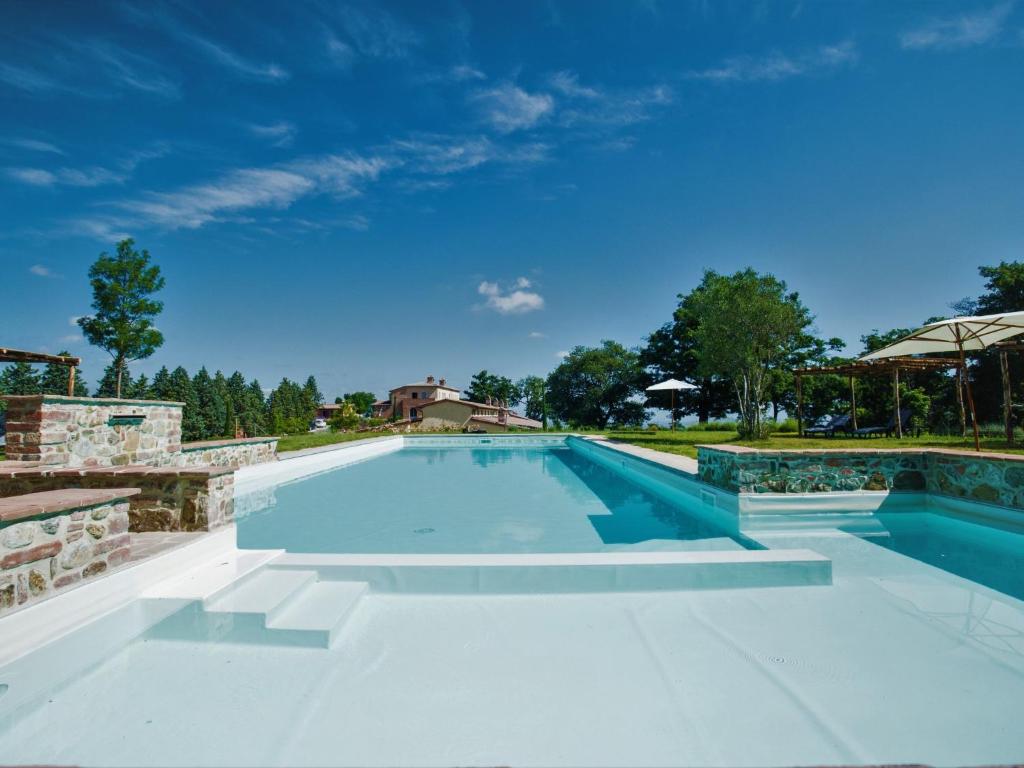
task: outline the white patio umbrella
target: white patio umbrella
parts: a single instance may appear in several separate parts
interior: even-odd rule
[[[959,354],[972,420],[976,450],[980,450],[980,442],[972,391],[965,370],[965,352],[985,349],[997,343],[1024,333],[1024,310],[1010,313],[981,316],[959,317],[928,324],[894,343],[860,358],[865,361],[912,355],[954,351]]]
[[[674,402],[675,391],[680,390],[685,390],[698,389],[698,387],[690,383],[672,378],[646,388],[646,391],[658,391],[671,390],[671,396],[672,430],[674,430],[675,425]]]

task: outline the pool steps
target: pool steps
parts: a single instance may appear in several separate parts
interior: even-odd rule
[[[224,632],[237,625],[247,624],[258,625],[265,642],[274,644],[299,645],[329,648],[339,631],[368,590],[367,582],[337,581],[320,581],[316,570],[281,570],[262,567],[244,578],[206,597],[202,602],[202,612],[210,627]]]

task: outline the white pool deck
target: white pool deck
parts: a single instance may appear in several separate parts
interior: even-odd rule
[[[71,631],[82,619],[68,618],[63,638],[29,655],[27,633],[42,631],[63,599],[86,595],[85,587],[0,620],[0,684],[11,687],[0,699],[0,763],[140,765],[320,765],[733,766],[881,764],[988,765],[1024,762],[1020,701],[1024,701],[1024,603],[835,529],[757,533],[769,552],[808,552],[830,562],[831,583],[784,587],[505,593],[500,589],[370,589],[361,595],[327,648],[291,647],[224,635],[218,642],[183,639],[172,631],[151,633],[130,644],[106,638],[120,650],[10,719],[8,707],[49,675],[55,681],[72,668],[67,656],[103,645],[95,638]],[[112,576],[125,587],[89,585],[106,611],[141,606],[147,618],[117,621],[138,631],[192,599],[211,603],[240,576],[265,568],[365,568],[367,556],[318,556],[233,550],[229,529]],[[435,558],[419,555],[371,563],[386,570],[432,568]],[[493,557],[462,556],[462,566],[492,567]]]

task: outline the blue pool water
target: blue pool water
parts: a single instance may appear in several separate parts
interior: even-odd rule
[[[905,512],[875,515],[885,530],[862,536],[865,540],[1020,599],[1024,599],[1024,533],[974,523],[937,514],[921,512]]]
[[[412,447],[276,487],[266,501],[238,505],[257,508],[237,521],[240,548],[277,548],[310,553],[474,553],[593,552],[626,549],[741,549],[746,545],[709,518],[697,501],[684,494],[670,502],[629,481],[628,474],[613,472],[563,444],[551,446],[509,447]]]

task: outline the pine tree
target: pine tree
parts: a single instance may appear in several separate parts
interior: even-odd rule
[[[18,362],[6,367],[0,375],[0,392],[11,395],[31,395],[40,393],[40,377],[30,363]]]
[[[310,375],[307,379],[303,389],[303,393],[313,405],[314,409],[324,402],[324,398],[318,387],[315,377]]]
[[[153,399],[160,400],[170,400],[168,395],[170,384],[170,373],[165,365],[155,374],[150,390]]]
[[[40,380],[40,392],[45,394],[68,395],[68,383],[71,369],[67,366],[49,362],[44,370]],[[76,377],[73,395],[80,397],[88,396],[88,388],[80,377]],[[68,351],[60,351],[59,356],[69,356]]]
[[[270,434],[268,415],[268,406],[260,383],[255,379],[247,386],[244,398],[244,407],[241,411],[242,427],[248,435],[253,436]]]
[[[145,374],[141,374],[136,380],[132,382],[129,397],[135,399],[146,400],[153,399],[152,386]]]
[[[167,388],[161,399],[184,403],[182,427],[182,438],[185,442],[203,439],[206,431],[195,390],[190,377],[185,369],[179,366],[168,376]]]
[[[203,435],[200,439],[208,439],[219,436],[219,433],[223,426],[225,417],[225,408],[224,403],[213,382],[206,368],[202,367],[192,380],[193,387],[201,420],[204,428]]]

